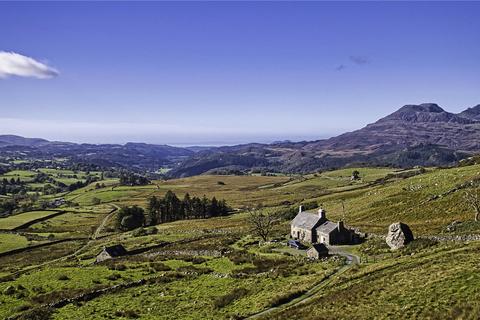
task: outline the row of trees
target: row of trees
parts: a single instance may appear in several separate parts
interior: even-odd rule
[[[119,178],[120,180],[120,185],[132,186],[147,185],[151,182],[145,177],[134,173],[122,173]]]
[[[156,224],[178,220],[203,218],[207,218],[228,215],[231,210],[226,203],[225,200],[218,200],[214,197],[209,200],[205,195],[201,198],[196,197],[192,197],[187,193],[181,201],[172,191],[168,191],[162,199],[154,196],[149,199],[148,208],[147,207],[150,224]]]
[[[232,211],[223,199],[219,201],[214,197],[210,199],[205,196],[201,198],[191,196],[187,193],[181,201],[172,191],[168,191],[163,198],[154,196],[150,198],[147,208],[147,215],[144,210],[138,206],[124,207],[119,210],[116,223],[119,230],[129,230],[143,226],[152,225],[179,220],[201,218],[207,218],[227,215]]]

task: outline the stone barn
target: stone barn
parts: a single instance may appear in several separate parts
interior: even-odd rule
[[[122,256],[127,255],[127,251],[121,244],[117,245],[106,247],[97,255],[96,260],[97,263],[113,258]]]
[[[310,243],[323,243],[327,245],[337,245],[352,244],[356,242],[357,237],[354,231],[346,228],[341,220],[337,223],[332,222],[327,219],[325,209],[320,208],[317,213],[303,211],[302,206],[300,206],[298,215],[291,221],[291,238],[297,240]]]
[[[312,245],[312,248],[308,249],[306,253],[308,258],[313,259],[320,259],[320,258],[328,256],[329,252],[329,251],[325,244],[321,243],[317,243]]]

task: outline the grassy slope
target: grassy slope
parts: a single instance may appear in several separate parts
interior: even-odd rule
[[[427,251],[413,255],[385,261],[352,269],[340,279],[333,283],[314,299],[305,304],[294,307],[283,313],[266,317],[270,319],[290,319],[294,318],[309,319],[342,319],[346,318],[361,319],[446,319],[450,318],[477,319],[480,315],[480,267],[478,263],[478,259],[480,252],[480,242],[459,246],[439,246]]]
[[[10,216],[5,218],[0,218],[0,229],[6,230],[10,230],[36,219],[43,218],[56,213],[56,211],[32,211]]]
[[[346,223],[360,227],[366,231],[384,232],[391,222],[401,220],[410,224],[416,234],[435,234],[453,220],[464,220],[473,218],[461,199],[461,191],[432,201],[427,201],[431,196],[443,193],[479,174],[480,166],[444,170],[430,169],[426,174],[368,187],[369,183],[390,173],[390,169],[359,169],[362,181],[350,181],[351,168],[300,177],[270,177],[202,176],[165,181],[156,181],[154,185],[135,187],[115,187],[116,180],[109,180],[107,188],[96,189],[91,185],[68,194],[66,198],[81,204],[76,210],[93,212],[67,214],[33,226],[29,231],[44,234],[51,232],[72,235],[79,230],[88,235],[111,208],[108,204],[128,205],[135,204],[145,206],[147,196],[160,195],[171,189],[181,197],[187,192],[192,195],[222,198],[236,208],[262,203],[269,206],[291,205],[314,199],[324,204],[332,220],[342,218],[341,200],[346,204]],[[264,309],[279,297],[307,288],[336,267],[328,263],[320,263],[297,266],[298,259],[278,253],[261,252],[256,245],[245,248],[251,252],[274,259],[289,259],[288,272],[282,276],[231,278],[232,273],[239,268],[253,267],[252,263],[236,264],[229,259],[205,256],[206,263],[194,264],[182,258],[168,257],[160,261],[173,269],[166,274],[182,273],[178,268],[189,266],[212,269],[215,273],[211,274],[181,277],[171,282],[138,287],[103,296],[81,306],[68,305],[54,314],[57,319],[117,317],[116,310],[133,312],[148,320],[162,317],[181,318],[228,318],[235,315],[245,315]],[[357,319],[371,313],[382,317],[381,310],[388,310],[393,318],[400,318],[403,311],[413,318],[450,312],[449,303],[455,305],[468,295],[478,298],[478,252],[480,244],[472,244],[465,248],[437,247],[432,251],[392,260],[385,260],[363,266],[327,290],[323,298],[329,303],[308,305],[295,311],[303,315],[311,314],[318,318],[328,318],[331,314],[340,314],[348,301]],[[190,240],[192,242],[167,246],[164,250],[228,249],[238,251],[241,246],[229,242],[241,239],[249,232],[245,214],[237,214],[229,217],[190,221],[179,221],[158,226],[159,234],[133,238],[132,233],[111,235],[90,243],[79,254],[80,261],[60,262],[0,285],[0,293],[9,285],[26,287],[21,295],[8,296],[0,294],[0,316],[8,315],[21,306],[37,304],[36,300],[69,293],[75,288],[80,290],[158,275],[150,266],[151,259],[135,258],[119,260],[127,267],[125,271],[112,270],[103,266],[91,266],[93,259],[104,245],[122,243],[129,249],[147,248],[168,241]],[[0,272],[8,272],[39,263],[73,252],[82,242],[58,245],[32,253],[15,255],[5,260]],[[212,299],[229,293],[234,287],[246,289],[248,293],[223,307],[216,307]],[[285,234],[288,230],[288,222],[278,226],[277,235]],[[93,198],[100,198],[103,204],[97,207],[90,207]],[[42,293],[33,288],[35,283],[45,283]],[[353,292],[358,302],[349,300],[347,292]],[[107,278],[113,274],[121,274],[121,279],[112,280]],[[443,294],[437,304],[436,291]],[[57,279],[65,273],[69,280]],[[461,305],[458,312],[465,312],[466,307]],[[449,301],[442,296],[453,296]]]
[[[480,165],[448,169],[429,169],[427,173],[366,189],[328,195],[316,199],[327,207],[329,216],[333,219],[339,219],[343,218],[342,200],[346,206],[345,220],[348,224],[360,227],[363,231],[385,233],[389,224],[400,220],[410,225],[415,234],[435,234],[441,232],[445,226],[455,220],[463,221],[472,220],[473,216],[472,210],[467,206],[463,198],[463,191],[458,191],[431,201],[432,196],[442,194],[454,188],[458,185],[469,181],[473,178],[480,175]]]

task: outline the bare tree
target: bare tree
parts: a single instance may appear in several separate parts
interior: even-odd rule
[[[475,210],[475,221],[479,222],[480,218],[480,188],[475,188],[477,189],[470,189],[465,191],[465,199],[468,205]]]
[[[247,211],[249,215],[248,221],[252,226],[252,231],[257,235],[261,237],[263,241],[267,241],[267,240],[273,229],[274,225],[277,221],[277,217],[273,213],[267,212],[258,207],[256,208],[248,208]]]

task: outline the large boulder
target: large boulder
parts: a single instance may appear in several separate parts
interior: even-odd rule
[[[386,242],[391,249],[396,250],[403,247],[410,242],[414,240],[413,234],[410,228],[406,224],[399,222],[390,225],[388,234],[386,238]]]

